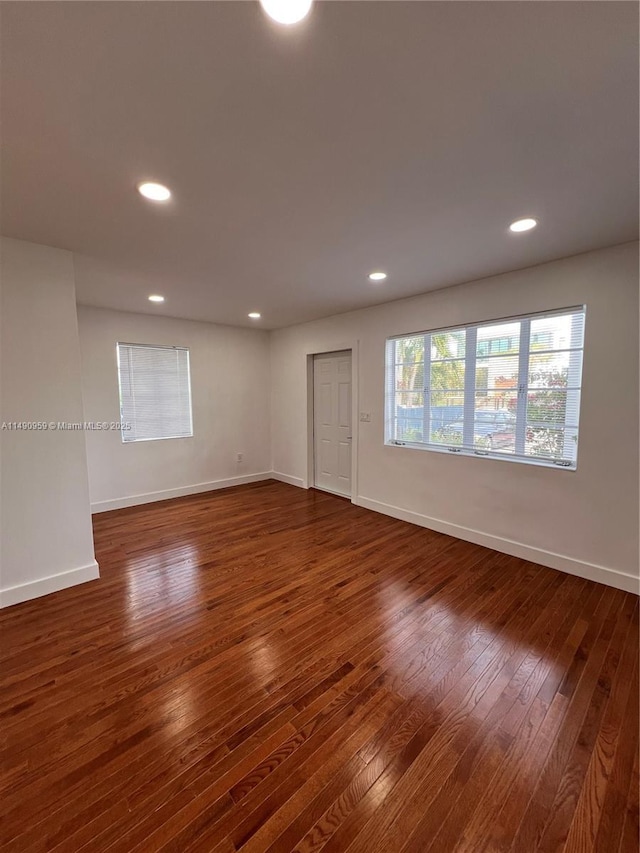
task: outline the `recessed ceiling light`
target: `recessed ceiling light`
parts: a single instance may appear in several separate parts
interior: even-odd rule
[[[153,182],[142,182],[137,188],[139,193],[149,200],[160,202],[167,201],[171,196],[170,190],[165,186],[161,184]]]
[[[162,295],[153,294],[148,297],[149,301],[156,303],[161,303],[165,301],[165,299]]]
[[[261,314],[257,312],[252,312],[248,314],[248,317],[252,319],[259,319],[261,318]]]
[[[370,273],[368,277],[371,281],[384,281],[387,277],[387,273],[380,271],[375,271]]]
[[[530,218],[523,218],[525,219],[516,220],[510,224],[509,229],[513,232],[522,232],[530,230],[537,226],[537,220]]]
[[[313,0],[260,0],[260,4],[267,15],[277,22],[285,25],[289,25],[297,23],[307,16],[311,8]]]

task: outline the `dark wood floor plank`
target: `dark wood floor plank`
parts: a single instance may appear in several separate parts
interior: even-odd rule
[[[76,751],[80,752],[81,751],[84,758],[86,758],[86,753],[84,750],[80,750],[79,745],[76,743],[75,747]],[[139,703],[138,704],[139,706]]]
[[[369,791],[382,777],[401,776],[398,768],[425,746],[438,729],[433,720],[445,712],[447,698],[451,704],[450,691],[465,681],[461,678],[474,661],[474,657],[459,657],[454,650],[449,659],[449,671],[435,665],[430,674],[430,680],[423,679],[421,686],[423,692],[430,697],[431,707],[425,702],[412,706],[400,716],[396,723],[392,720],[378,742],[378,750],[361,753],[369,765],[362,775],[363,779],[354,779],[352,784],[326,812],[316,826],[309,830],[303,841],[302,849],[322,838],[326,841],[330,835],[337,832],[337,839],[330,842],[337,847],[345,844],[345,837],[352,834],[367,813],[367,803],[375,794],[375,790]],[[518,594],[513,600],[508,593],[503,594],[504,612],[511,615],[507,623],[513,627],[517,621],[517,615],[529,596],[535,595],[536,587],[535,583],[518,602]],[[491,643],[487,641],[476,649],[475,663]],[[456,667],[457,673],[455,678],[450,677]],[[342,823],[347,825],[338,829]]]
[[[467,769],[482,745],[477,736],[468,746],[459,763],[438,794],[436,800],[426,813],[403,847],[403,853],[426,851],[442,847],[446,831],[455,833],[457,846],[463,846],[468,838],[472,839],[473,849],[478,851],[490,845],[491,833],[495,830],[497,814],[501,806],[515,803],[520,772],[525,755],[530,755],[540,728],[545,722],[549,708],[538,696],[538,690],[553,663],[553,650],[560,647],[572,624],[572,618],[583,606],[575,592],[584,585],[574,580],[568,580],[555,598],[553,607],[547,610],[544,638],[548,641],[529,652],[521,668],[522,685],[514,701],[497,723],[496,748],[505,748],[505,754],[499,764],[499,773],[494,773],[486,784],[481,779],[487,771],[483,766],[479,767],[477,775],[480,779],[477,792],[470,796],[467,791]],[[529,775],[532,761],[528,761]]]
[[[619,650],[612,648],[608,663],[612,671],[602,673],[598,682],[604,692],[604,707],[599,726],[593,725],[597,729],[595,740],[590,744],[583,730],[575,750],[570,775],[582,781],[573,812],[573,817],[566,840],[560,836],[568,851],[592,851],[599,833],[603,844],[605,836],[610,835],[609,849],[616,849],[618,841],[609,820],[613,809],[605,810],[606,792],[616,786],[611,778],[616,757],[627,762],[625,778],[629,776],[633,759],[634,734],[623,727],[623,721],[633,719],[633,711],[628,702],[635,702],[637,697],[637,673],[638,648],[628,642]],[[548,829],[550,839],[547,843],[547,847],[554,844],[551,824]],[[632,680],[628,676],[628,672],[637,672]],[[636,695],[630,699],[630,692],[634,687]],[[554,818],[558,820],[559,808]],[[607,815],[603,821],[603,812]],[[544,849],[544,840],[540,849]]]
[[[618,810],[614,811],[611,822],[620,827],[620,840],[617,853],[624,853],[640,848],[640,771],[637,745],[630,785],[625,805],[623,822],[618,821],[620,814]],[[638,732],[638,718],[636,717],[635,731]],[[637,715],[638,705],[636,700],[634,711]],[[608,848],[603,848],[603,852]]]
[[[413,661],[409,663],[409,667],[405,670],[405,674],[402,679],[398,680],[398,676],[395,677],[390,684],[394,689],[403,692],[402,687],[403,682],[407,677],[412,678],[416,668]],[[380,759],[380,772],[391,759],[392,754],[389,754]],[[430,637],[425,635],[423,641],[424,647],[428,650]],[[508,596],[505,596],[504,607],[508,609],[510,602]],[[372,781],[377,777],[370,778],[371,770],[368,768],[366,772],[367,777]],[[355,784],[360,785],[359,780],[354,780]],[[422,651],[417,657],[422,658]],[[402,745],[397,745],[396,752],[400,747]],[[407,740],[411,739],[411,735],[408,735]],[[436,637],[432,638],[435,642]],[[455,659],[454,654],[451,658]],[[348,797],[349,792],[346,793]]]
[[[422,650],[425,645],[428,645],[429,633],[425,631],[427,624],[425,621],[421,626],[423,630],[420,633],[420,641],[413,646],[413,653],[409,647],[404,658],[409,662],[403,666],[401,664],[402,660],[399,648],[395,648],[392,657],[383,660],[378,657],[370,658],[366,661],[365,666],[369,666],[373,663],[377,666],[383,666],[387,670],[390,668],[395,671],[403,671],[410,673],[416,671],[415,661],[422,657]],[[442,622],[438,623],[437,620],[430,622],[430,631],[435,630],[441,634]],[[272,833],[273,827],[268,824],[263,826],[258,834],[264,836]],[[295,822],[299,830],[289,827],[287,837],[293,837],[297,830],[300,835],[299,828],[303,822],[299,819]],[[327,789],[320,791],[318,798],[318,802],[326,800],[327,794]],[[309,823],[313,821],[308,817],[315,812],[314,809],[307,810],[304,819]],[[389,682],[390,686],[396,689],[400,686],[396,677]],[[288,842],[278,839],[275,843],[274,849],[277,849]],[[314,803],[316,816],[322,813],[323,808],[318,812],[317,803]],[[271,823],[277,822],[279,826],[283,823],[279,815],[276,815],[277,821]],[[336,778],[331,779],[331,787],[335,788]],[[252,849],[254,839],[252,839],[248,846]],[[378,743],[382,742],[386,742],[386,738],[382,738],[382,741],[378,740]],[[397,665],[401,665],[401,669],[397,669]]]
[[[560,727],[568,702],[564,696],[548,694],[548,676],[560,669],[558,662],[563,655],[571,659],[584,633],[583,620],[578,618],[590,607],[590,598],[580,594],[587,584],[573,579],[564,585],[565,595],[556,597],[554,610],[550,616],[544,634],[547,644],[535,648],[537,663],[511,708],[500,723],[500,729],[513,740],[498,773],[465,815],[457,814],[461,835],[456,846],[475,852],[504,849],[513,830],[513,824],[526,807],[548,753]],[[602,596],[603,590],[593,588],[593,597],[597,602]],[[415,836],[418,843],[429,825],[426,820],[421,835]],[[577,624],[581,625],[579,631],[574,630]]]
[[[365,510],[330,495],[270,481],[97,515],[93,526],[102,579],[1,611],[0,678],[0,848],[8,853],[152,853],[168,851],[211,853],[282,853],[322,850],[326,853],[428,853],[555,850],[630,853],[637,849],[638,803],[637,598]]]
[[[349,703],[337,702],[324,716],[325,725],[318,721],[319,728],[308,737],[299,748],[297,757],[301,763],[319,757],[317,753],[323,744],[330,744],[334,749],[347,739],[352,730],[342,728],[348,720],[352,726],[363,724],[369,714],[374,712],[380,703],[384,703],[388,713],[395,704],[395,698],[376,683],[369,685],[362,693],[356,692]],[[232,834],[248,839],[256,823],[261,821],[271,805],[266,794],[279,782],[284,782],[294,791],[305,779],[305,767],[299,766],[287,773],[274,773],[270,780],[270,786],[262,786],[256,789],[240,804],[235,804],[227,815],[215,820],[210,828],[209,839],[213,844],[218,837]],[[185,837],[191,838],[191,831],[184,819],[186,815],[176,815],[168,821],[168,830],[175,836],[167,847],[178,850],[183,849]],[[199,814],[208,815],[211,795],[209,786],[200,791],[192,806]],[[137,849],[118,846],[118,849]],[[318,766],[315,760],[311,767]],[[140,849],[144,849],[144,841]],[[206,836],[200,840],[206,841]]]
[[[392,791],[384,780],[390,773],[384,774],[378,787],[384,792],[386,803],[384,812],[380,811],[370,820],[365,831],[355,838],[363,818],[368,817],[366,805],[359,808],[360,814],[350,819],[351,827],[341,828],[327,846],[329,850],[348,846],[348,842],[354,841],[355,849],[364,849],[382,834],[393,847],[400,848],[436,795],[447,783],[465,748],[465,741],[477,739],[479,748],[482,740],[515,700],[528,673],[527,655],[508,636],[494,639],[488,648],[495,651],[487,668],[482,656],[471,672],[458,679],[446,705],[435,708],[436,725],[431,724],[429,738],[416,741],[422,753],[400,774],[397,769],[390,775],[399,782]],[[506,623],[515,628],[524,615],[531,615],[535,610],[525,594],[521,603],[523,607]],[[530,590],[540,608],[545,598],[540,591]],[[469,714],[469,720],[462,730],[460,724],[465,714],[465,706]],[[430,774],[435,782],[426,786],[423,780],[424,774]],[[444,724],[438,719],[441,713],[446,714]],[[374,784],[370,796],[377,796]],[[398,761],[403,762],[406,754],[400,755]],[[411,756],[412,743],[406,752]],[[478,670],[482,671],[481,677],[477,678]],[[546,595],[551,594],[552,584]]]
[[[603,666],[607,666],[607,654],[614,630],[618,628],[616,635],[625,635],[636,602],[612,590],[607,590],[598,605],[593,616],[600,615],[601,619],[594,619],[579,648],[589,648],[589,656],[575,689],[569,697],[558,688],[558,695],[570,699],[561,730],[555,740],[542,774],[510,847],[514,851],[525,849],[537,850],[549,823],[553,822],[558,830],[562,827],[568,828],[568,819],[574,815],[563,810],[564,822],[558,820],[554,811],[556,797],[564,798],[564,790],[575,791],[575,779],[566,773],[574,746],[578,743],[581,734],[590,741],[595,723],[600,717],[604,695],[604,685],[598,683]],[[565,802],[570,803],[573,796],[572,792]]]

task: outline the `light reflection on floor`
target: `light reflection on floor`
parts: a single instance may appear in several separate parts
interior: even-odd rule
[[[143,559],[130,558],[125,566],[129,608],[132,618],[136,618],[136,609],[161,604],[165,606],[173,605],[199,594],[201,573],[199,549],[188,542],[181,544],[177,542],[151,553],[146,552]]]
[[[415,596],[405,582],[378,588],[376,613],[384,614],[378,626],[387,651],[385,664],[392,677],[390,688],[401,685],[403,694],[419,696],[424,703],[423,712],[447,716],[456,710],[450,702],[440,700],[447,693],[442,689],[451,678],[451,654],[459,658],[454,677],[462,680],[464,673],[473,672],[470,684],[481,675],[499,647],[506,666],[504,671],[513,673],[512,677],[504,679],[502,694],[511,703],[512,713],[517,716],[518,705],[529,702],[531,690],[537,691],[545,679],[553,681],[560,679],[562,670],[554,653],[547,655],[533,643],[525,642],[526,630],[510,631],[503,618],[494,624],[489,617],[472,622],[457,602],[450,606],[445,599],[436,594],[428,606],[419,608],[410,626],[405,621],[399,630],[397,615],[415,603]],[[486,712],[484,705],[472,705],[467,719],[475,722],[469,732],[470,738],[485,718]],[[487,679],[490,684],[494,676],[488,671]],[[542,638],[538,631],[534,632],[538,641]]]

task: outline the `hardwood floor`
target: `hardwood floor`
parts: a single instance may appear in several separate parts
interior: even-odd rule
[[[2,851],[188,851],[260,853],[448,853],[452,851],[586,851],[636,853],[638,841],[638,605],[632,595],[566,575],[352,506],[339,498],[270,481],[96,516],[94,526],[101,580],[1,611]]]

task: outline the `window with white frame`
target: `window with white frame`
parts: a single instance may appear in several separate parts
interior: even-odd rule
[[[190,379],[189,352],[188,348],[122,343],[117,343],[117,353],[120,399],[120,415],[122,423],[122,441],[127,442],[188,437],[193,436]]]
[[[585,306],[395,337],[387,340],[385,440],[386,444],[576,468],[577,457],[585,311]]]

